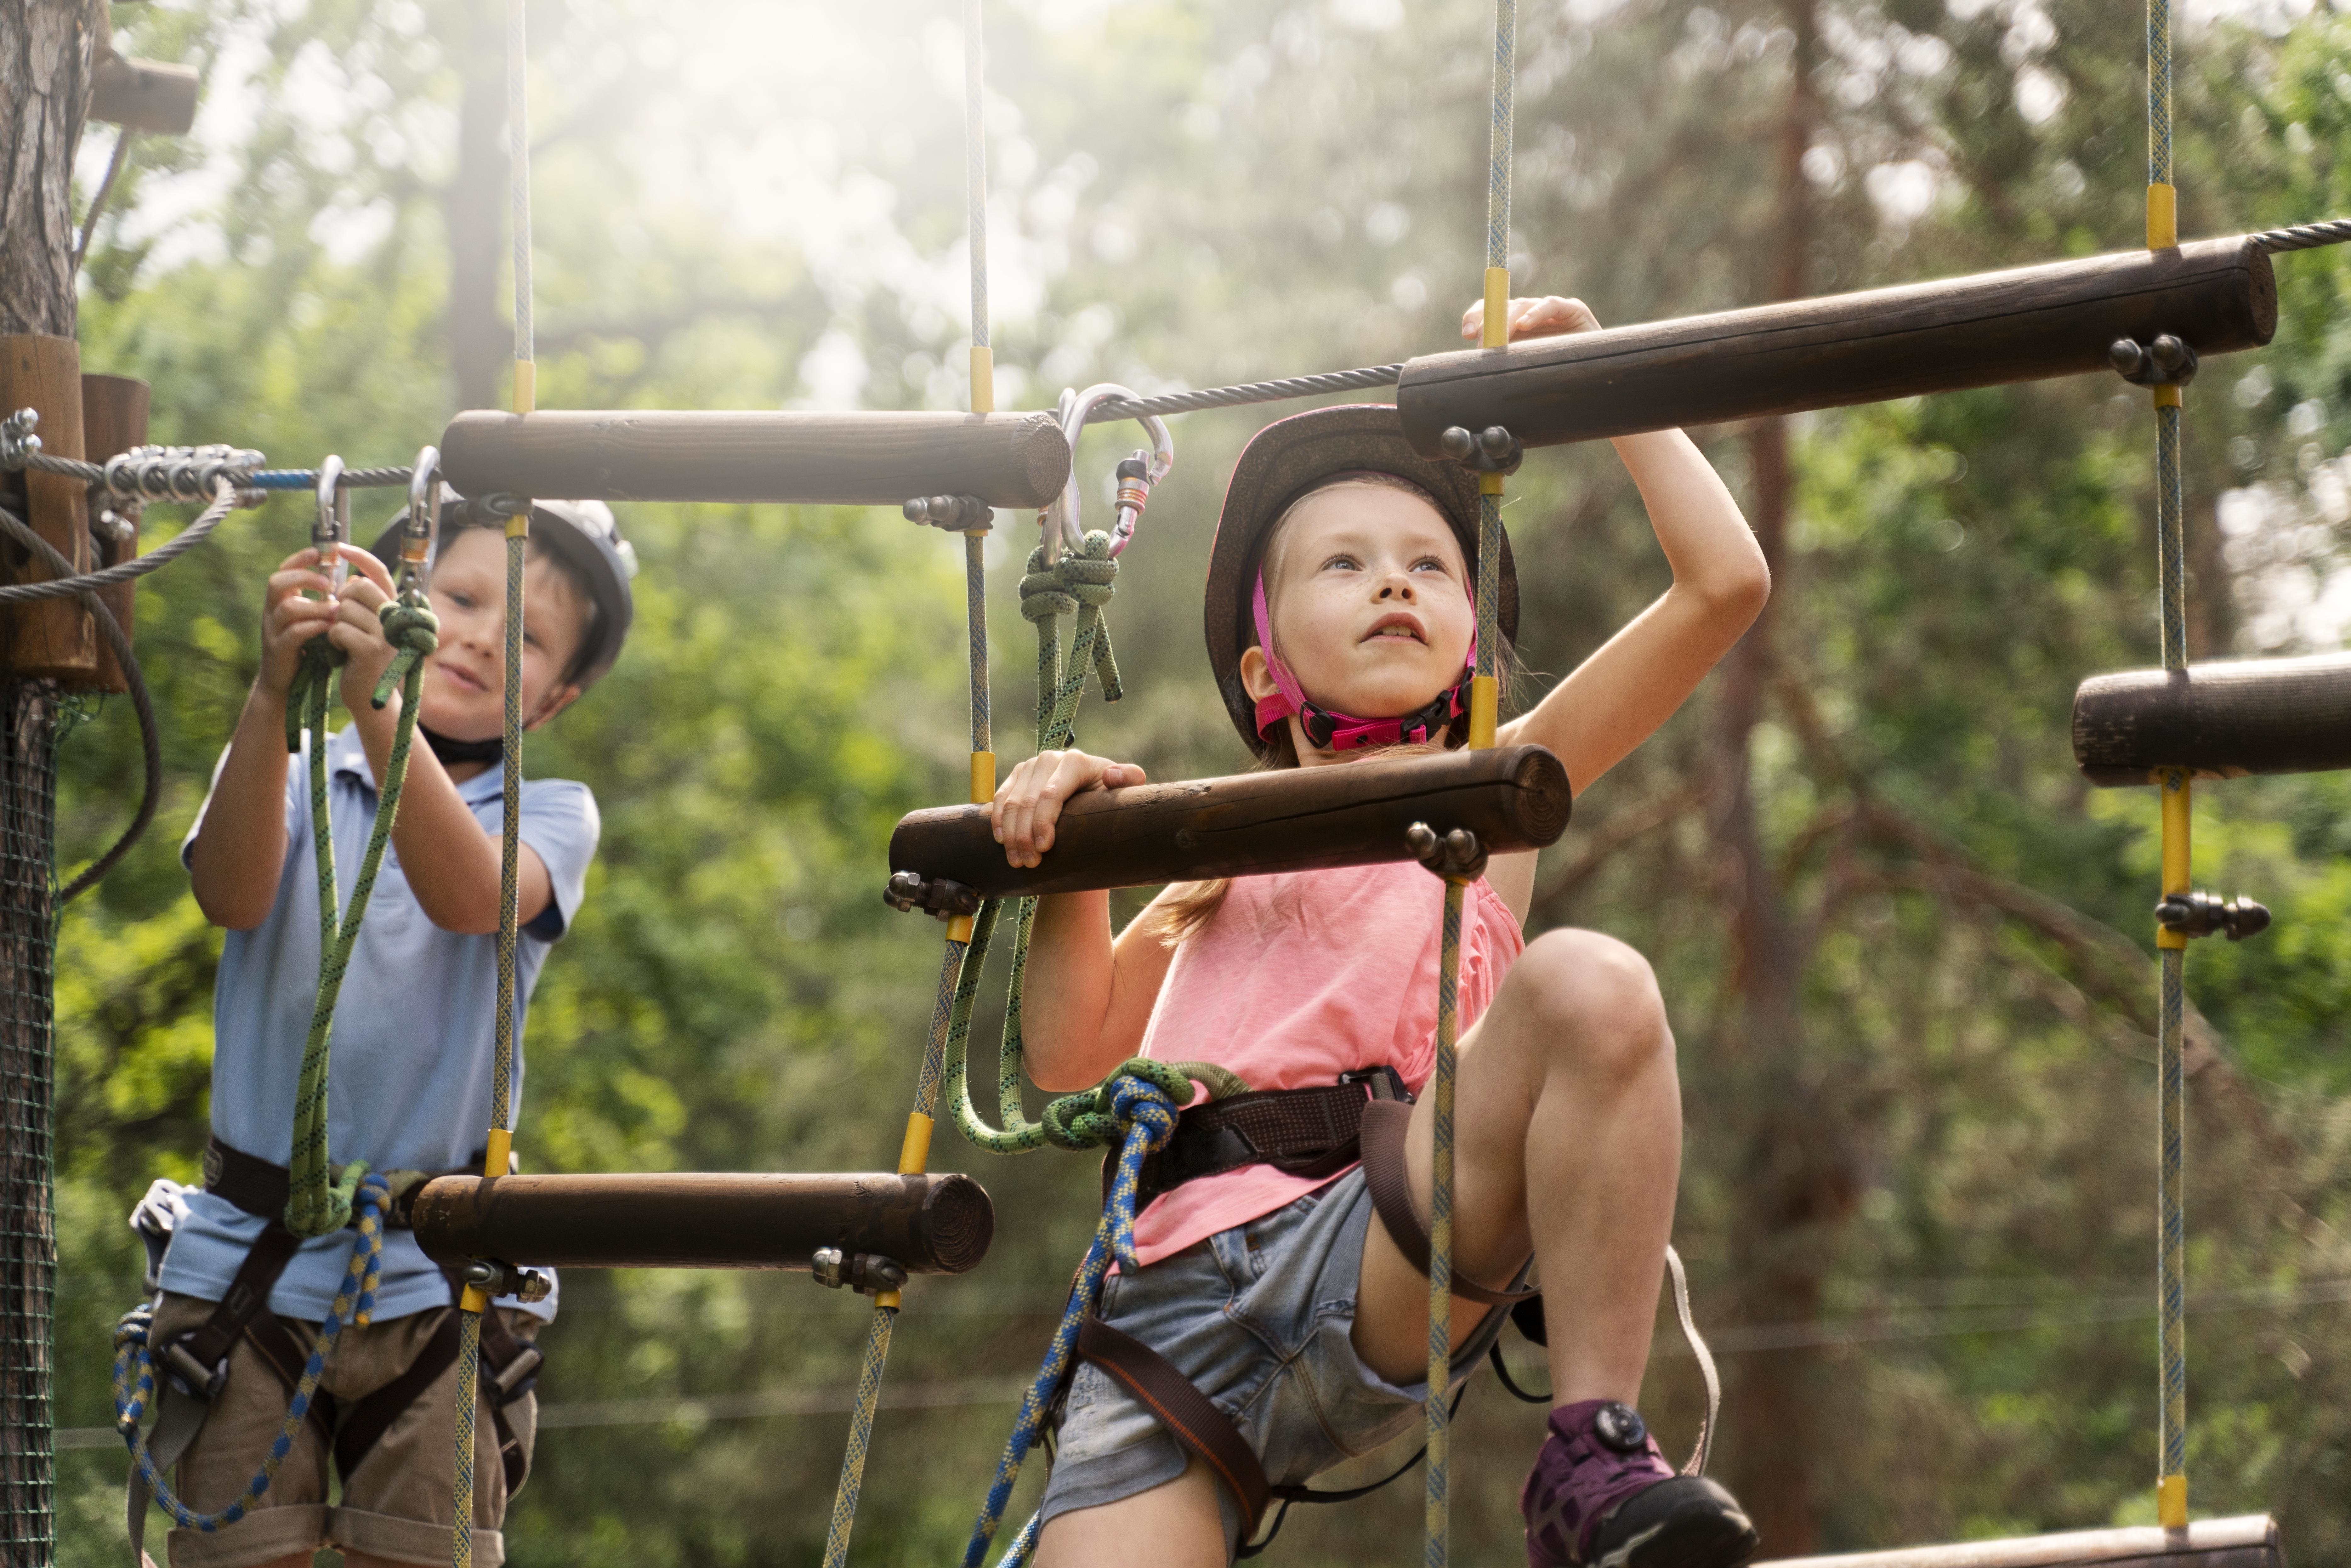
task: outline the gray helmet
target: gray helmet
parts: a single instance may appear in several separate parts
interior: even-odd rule
[[[595,612],[564,679],[586,688],[602,676],[617,660],[634,614],[631,581],[639,568],[633,547],[621,536],[613,514],[604,502],[591,500],[534,500],[531,505],[533,543],[555,555],[588,589]],[[441,515],[441,529],[503,526],[505,518],[480,500],[461,498],[444,486]],[[408,516],[404,510],[392,519],[372,546],[372,553],[396,573],[400,563],[401,533]]]

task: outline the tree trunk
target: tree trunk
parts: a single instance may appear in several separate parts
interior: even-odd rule
[[[479,4],[459,8],[447,52],[463,74],[458,115],[456,167],[444,199],[451,264],[444,326],[455,392],[459,409],[499,408],[499,376],[511,359],[511,328],[499,308],[499,264],[505,246],[504,199],[508,157],[503,141],[505,49],[502,6]]]
[[[54,853],[53,695],[47,685],[0,678],[0,1561],[17,1568],[47,1568],[54,1563],[55,1526],[51,1338],[56,1263],[51,1157],[54,1092],[51,880]],[[41,333],[70,338],[76,331],[71,173],[105,13],[96,0],[0,0],[0,335]]]
[[[1726,1032],[1735,1071],[1758,1113],[1747,1129],[1731,1262],[1750,1322],[1785,1322],[1813,1319],[1821,1304],[1827,1257],[1820,1225],[1839,1221],[1849,1203],[1846,1165],[1832,1118],[1816,1115],[1802,1063],[1802,982],[1809,954],[1761,833],[1751,771],[1752,734],[1763,716],[1771,626],[1792,587],[1783,568],[1792,478],[1785,420],[1761,420],[1750,431],[1750,520],[1775,579],[1774,601],[1727,660],[1715,736],[1716,827],[1734,968]],[[1813,1474],[1820,1448],[1819,1351],[1788,1349],[1735,1360],[1729,1410],[1731,1479],[1774,1558],[1815,1552],[1821,1535]],[[1810,231],[1809,186],[1801,169],[1814,121],[1809,79],[1818,54],[1817,20],[1808,2],[1789,17],[1797,37],[1789,98],[1775,151],[1781,220],[1772,240],[1771,293],[1775,300],[1801,297]]]

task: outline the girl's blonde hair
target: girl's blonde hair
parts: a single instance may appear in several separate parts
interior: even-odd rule
[[[1169,885],[1138,918],[1149,922],[1144,929],[1166,946],[1176,946],[1206,926],[1221,906],[1232,885],[1229,877]],[[1271,596],[1273,569],[1281,535],[1302,506],[1313,497],[1349,485],[1397,490],[1424,499],[1443,516],[1443,510],[1424,487],[1402,476],[1374,470],[1351,470],[1327,476],[1294,497],[1267,529],[1259,567],[1268,574],[1269,601]],[[1398,757],[1437,753],[1467,743],[1466,718],[1450,727],[1443,739],[1379,747],[1383,755]],[[1293,738],[1286,724],[1269,738],[1273,756],[1259,766],[1277,769],[1300,766]],[[1519,670],[1512,648],[1498,632],[1493,657],[1501,694],[1508,698]]]

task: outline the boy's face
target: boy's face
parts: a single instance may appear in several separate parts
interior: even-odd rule
[[[506,542],[499,529],[469,527],[444,538],[433,571],[429,598],[439,621],[439,648],[426,664],[419,718],[431,730],[455,740],[485,740],[502,734],[504,720]],[[580,695],[577,685],[559,684],[573,660],[587,627],[590,606],[565,573],[535,548],[527,553],[520,701],[525,728],[537,728]]]

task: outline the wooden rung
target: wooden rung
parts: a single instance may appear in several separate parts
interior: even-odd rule
[[[1060,495],[1071,471],[1071,450],[1053,416],[1042,413],[980,415],[939,412],[633,411],[545,411],[521,415],[491,411],[462,412],[446,427],[441,442],[443,476],[466,497],[504,493],[532,497],[689,502],[747,502],[890,506],[933,495],[971,495],[998,508],[1040,508]]]
[[[987,896],[1065,893],[1410,860],[1405,831],[1422,821],[1442,833],[1466,827],[1493,853],[1534,849],[1554,842],[1565,830],[1573,800],[1569,782],[1560,761],[1543,747],[1523,745],[1091,792],[1071,800],[1061,813],[1053,847],[1037,868],[1012,869],[992,835],[987,807],[968,805],[920,810],[901,820],[890,842],[891,870],[960,883]]]
[[[1773,1561],[1754,1564],[1752,1568],[2078,1568],[2095,1564],[2124,1568],[2284,1568],[2276,1523],[2266,1515],[2195,1521],[2180,1531],[2153,1526],[2097,1530]]]
[[[2205,356],[2267,344],[2276,326],[2275,278],[2266,253],[2241,235],[2153,252],[2142,250],[1530,341],[1500,350],[1470,350],[1417,358],[1405,365],[1396,397],[1407,438],[1432,458],[1446,427],[1503,425],[1528,445],[1553,444],[2095,371],[2111,372],[2107,354],[2116,340],[2175,335]]]
[[[2103,674],[2085,680],[2077,690],[2073,714],[2073,746],[2077,763],[2089,781],[2105,787],[2147,784],[2157,769],[2183,768],[2204,778],[2351,768],[2351,653],[2299,657],[2207,663],[2175,674],[2158,669]]]
[[[978,1265],[989,1248],[995,1223],[991,1199],[979,1183],[966,1175],[797,1174],[509,1175],[492,1180],[472,1176],[440,1176],[420,1190],[411,1207],[414,1234],[426,1255],[446,1264],[481,1257],[517,1265],[579,1268],[807,1269],[820,1247],[886,1256],[912,1273],[960,1273]]]

